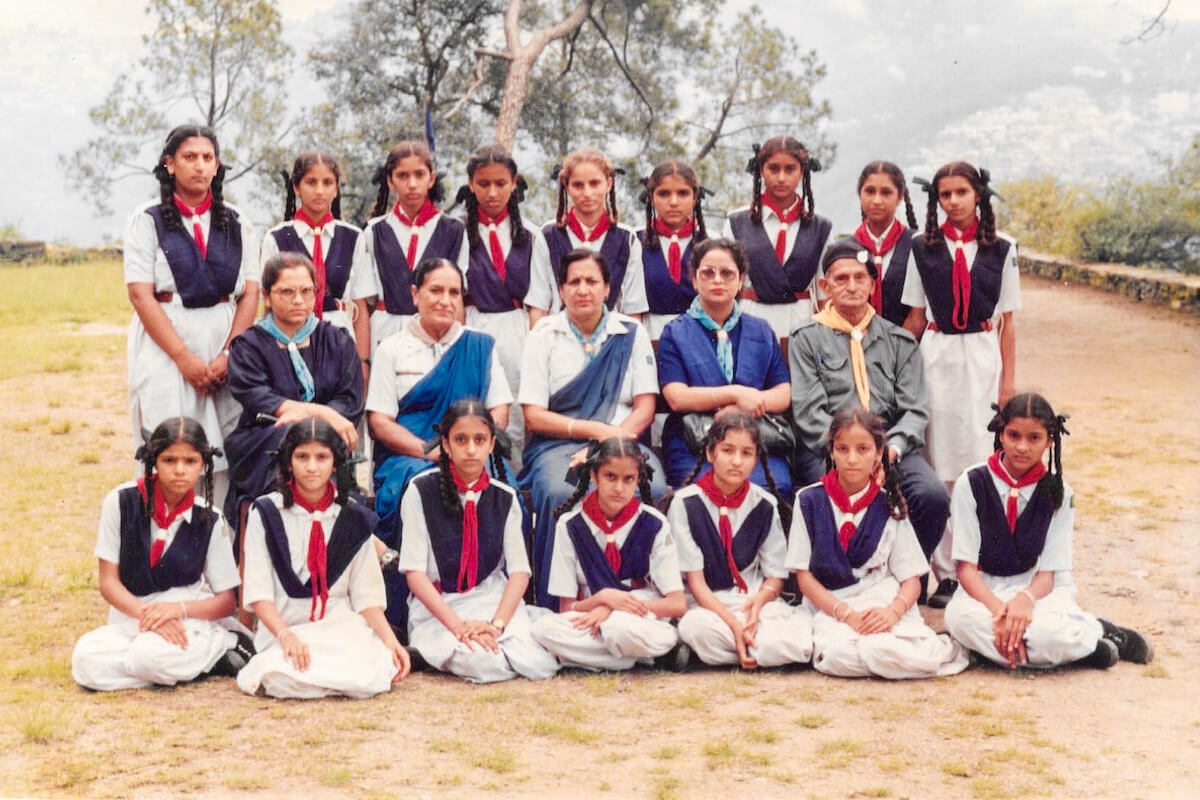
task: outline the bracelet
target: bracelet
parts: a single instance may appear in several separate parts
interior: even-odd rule
[[[230,352],[228,347],[225,348],[221,350],[219,355],[225,356],[227,359],[229,356]]]
[[[897,597],[889,604],[889,608],[894,611],[900,616],[907,612],[908,606],[903,599]],[[902,610],[896,609],[895,604],[898,600],[901,604]]]
[[[1017,594],[1023,594],[1031,601],[1031,605],[1036,603],[1036,599],[1030,591],[1026,588],[1021,588],[1023,589],[1018,590]]]
[[[369,357],[360,357],[360,362],[369,366],[371,363],[371,358]]]
[[[183,619],[188,619],[188,615],[187,610],[185,603],[181,600],[179,603],[181,610]]]
[[[772,597],[778,597],[780,593],[773,587],[769,586],[764,583],[760,588],[760,591],[767,591]]]
[[[839,601],[835,606],[833,610],[833,615],[836,621],[841,622],[845,619],[839,615],[839,608],[844,606],[848,609],[848,605],[843,601]]]
[[[572,434],[574,422],[577,420],[571,419],[568,423],[567,430],[567,438],[573,438],[573,434]]]

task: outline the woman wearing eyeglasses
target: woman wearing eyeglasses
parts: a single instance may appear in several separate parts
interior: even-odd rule
[[[261,275],[266,314],[230,344],[229,381],[232,394],[243,408],[236,428],[224,441],[230,465],[231,487],[225,506],[226,517],[236,526],[240,521],[241,504],[273,490],[275,474],[273,457],[289,424],[308,417],[318,417],[329,423],[352,451],[357,441],[356,428],[364,410],[362,370],[353,339],[345,329],[317,318],[314,313],[316,290],[313,265],[306,255],[283,251],[266,261]]]
[[[729,410],[739,409],[755,418],[787,411],[790,401],[790,385],[786,362],[772,328],[762,319],[743,313],[737,299],[749,266],[742,244],[727,238],[707,239],[695,248],[693,282],[697,295],[688,311],[668,324],[660,337],[657,358],[662,393],[671,410],[663,430],[663,459],[667,482],[676,488],[682,485],[697,462],[698,453],[689,449],[685,415],[695,414],[719,416]],[[766,464],[779,491],[790,499],[793,485],[786,455],[769,452]],[[762,463],[757,464],[749,480],[761,486],[767,486]],[[786,426],[786,421],[766,418],[762,424]]]

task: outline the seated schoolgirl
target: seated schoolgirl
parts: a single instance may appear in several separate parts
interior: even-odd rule
[[[744,412],[732,411],[719,416],[709,429],[692,478],[707,464],[712,469],[675,494],[667,516],[677,544],[680,565],[687,581],[689,609],[678,624],[679,637],[706,665],[739,665],[745,669],[809,662],[812,651],[811,616],[779,599],[786,574],[785,559],[788,548],[780,518],[789,511],[777,498],[769,471],[766,475],[770,492],[750,482],[750,474],[765,452],[756,421]]]
[[[1138,632],[1092,616],[1077,606],[1075,585],[1070,575],[1074,511],[1073,491],[1062,479],[1061,457],[1065,418],[1056,414],[1046,400],[1037,393],[1017,394],[1000,409],[988,427],[995,435],[996,452],[985,462],[968,468],[955,484],[951,501],[951,524],[959,587],[944,611],[947,631],[970,649],[1003,666],[1051,667],[1072,663],[1108,669],[1119,659],[1147,664],[1153,657],[1153,646]],[[1049,448],[1052,467],[1047,469],[1042,459]]]
[[[450,405],[437,427],[440,444],[439,468],[414,477],[405,493],[400,512],[404,533],[397,566],[406,574],[410,594],[408,624],[409,644],[431,666],[481,684],[523,676],[532,679],[549,678],[559,670],[556,658],[531,639],[530,618],[522,598],[531,576],[522,527],[522,511],[515,491],[506,484],[490,478],[485,467],[490,456],[495,474],[507,475],[498,448],[507,446],[482,400],[469,397]]]
[[[558,518],[548,585],[550,594],[558,598],[560,613],[541,616],[533,625],[533,637],[565,665],[600,670],[624,670],[668,653],[679,641],[671,620],[684,614],[686,607],[677,555],[666,519],[650,505],[650,469],[645,455],[634,439],[615,437],[590,445],[586,461],[578,467],[578,491],[555,511]],[[595,481],[597,489],[587,493],[590,479]]]
[[[928,563],[906,514],[906,505],[899,487],[899,476],[886,445],[886,432],[881,418],[855,405],[835,413],[828,436],[834,468],[819,481],[797,494],[786,565],[795,572],[808,609],[813,613],[813,667],[822,673],[844,677],[922,678],[955,674],[968,666],[967,652],[948,636],[936,634],[924,621],[916,607],[921,575],[928,573]]]
[[[305,699],[334,695],[364,698],[386,691],[410,671],[410,656],[396,638],[384,616],[385,597],[381,570],[372,543],[371,512],[349,496],[355,485],[347,447],[343,439],[321,418],[308,418],[293,424],[282,440],[278,457],[280,489],[253,502],[248,516],[244,567],[243,605],[260,619],[255,641],[258,653],[238,674],[238,686],[249,695],[261,690],[268,696]]]
[[[114,488],[103,500],[96,550],[101,595],[110,605],[108,624],[82,635],[72,653],[72,675],[78,684],[94,690],[115,690],[186,682],[210,671],[233,675],[253,654],[248,636],[233,632],[234,589],[239,583],[231,542],[221,514],[212,506],[213,454],[201,425],[190,418],[178,417],[160,422],[138,453],[144,465],[144,477]],[[197,500],[193,489],[203,475],[204,498]]]

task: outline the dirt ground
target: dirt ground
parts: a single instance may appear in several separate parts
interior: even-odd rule
[[[752,674],[715,670],[686,674],[564,675],[543,683],[521,681],[481,688],[430,673],[415,675],[387,695],[367,701],[282,702],[242,696],[228,678],[183,687],[103,695],[84,692],[70,681],[69,656],[75,638],[104,620],[91,557],[98,504],[105,490],[130,473],[121,329],[91,329],[103,343],[75,355],[77,369],[1,377],[0,554],[0,795],[52,797],[321,798],[591,797],[920,798],[1186,798],[1200,795],[1200,426],[1200,318],[1094,291],[1024,278],[1022,311],[1017,315],[1018,390],[1039,390],[1070,417],[1064,470],[1078,497],[1074,557],[1082,607],[1152,634],[1158,657],[1150,667],[1122,663],[1106,672],[1070,668],[1043,673],[977,668],[948,679],[913,682],[828,679],[809,670]],[[74,469],[75,498],[59,500],[52,488]]]

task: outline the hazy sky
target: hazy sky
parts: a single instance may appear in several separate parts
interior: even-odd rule
[[[840,146],[835,165],[813,181],[817,207],[842,231],[858,221],[853,184],[861,165],[877,157],[895,160],[910,174],[927,175],[948,159],[963,158],[989,167],[998,181],[1047,173],[1078,180],[1157,169],[1156,154],[1178,154],[1200,130],[1200,0],[1172,0],[1166,32],[1151,41],[1122,44],[1156,14],[1164,0],[959,0],[818,0],[814,2],[760,2],[768,17],[796,37],[804,49],[816,49],[829,71],[815,92],[834,106],[827,133]],[[125,181],[114,195],[115,215],[97,218],[86,198],[69,195],[56,160],[95,134],[86,112],[102,100],[117,74],[135,63],[150,22],[139,4],[125,0],[57,0],[47,5],[4,0],[0,24],[0,105],[5,113],[0,142],[12,190],[0,195],[0,225],[15,224],[29,237],[88,244],[119,238],[130,209],[156,192],[151,178]],[[348,0],[284,0],[284,36],[302,56],[323,26],[335,25]],[[278,209],[251,210],[261,231]],[[717,198],[732,206],[746,201],[740,198]],[[736,8],[751,3],[731,0]]]

